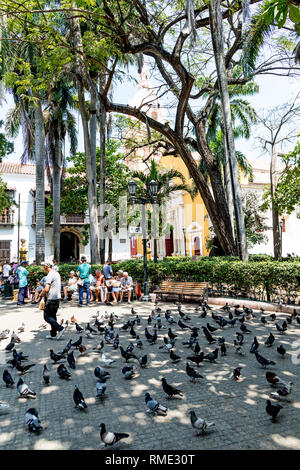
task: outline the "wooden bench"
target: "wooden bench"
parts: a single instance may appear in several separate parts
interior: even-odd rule
[[[162,281],[160,289],[154,291],[157,296],[163,299],[165,297],[177,297],[180,301],[187,297],[197,298],[207,300],[208,296],[208,282],[186,282],[166,281]]]

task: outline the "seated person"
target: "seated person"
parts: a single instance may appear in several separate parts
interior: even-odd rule
[[[123,273],[123,271],[118,271],[117,274],[116,278],[112,281],[112,290],[113,302],[111,303],[116,303],[121,301],[120,295],[121,291],[121,281]]]
[[[64,296],[65,300],[71,300],[72,296],[72,295],[77,289],[77,283],[78,279],[75,275],[75,272],[73,271],[70,272],[70,277],[67,284],[63,288]]]
[[[39,284],[36,289],[34,293],[34,297],[31,302],[32,303],[38,303],[39,301],[39,296],[43,289],[44,289],[45,285],[46,276],[44,276],[39,283]]]
[[[90,288],[91,300],[93,300],[95,296],[95,303],[99,301],[100,290],[101,282],[103,277],[100,270],[96,270],[95,277],[91,275],[90,276]]]
[[[131,303],[131,298],[133,290],[133,283],[132,276],[131,278],[128,274],[128,272],[124,272],[121,281],[121,288],[120,299],[123,300],[124,291],[128,293],[128,303]]]

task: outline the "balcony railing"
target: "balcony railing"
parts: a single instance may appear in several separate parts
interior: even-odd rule
[[[81,225],[88,224],[89,222],[89,217],[76,214],[70,214],[72,215],[65,216],[61,215],[60,218],[60,224],[63,225]],[[36,225],[36,217],[34,214],[32,217],[32,225]],[[51,225],[54,223],[52,222],[49,224]]]
[[[14,224],[14,220],[13,213],[5,209],[3,213],[0,216],[0,225],[10,225]]]

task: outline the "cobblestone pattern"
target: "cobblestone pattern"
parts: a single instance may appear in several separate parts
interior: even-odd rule
[[[87,347],[87,355],[79,357],[79,351],[74,352],[77,366],[75,371],[71,370],[72,379],[67,382],[58,377],[56,369],[49,357],[49,349],[53,348],[55,352],[61,351],[69,339],[78,340],[74,325],[70,325],[60,341],[45,339],[49,329],[43,330],[39,325],[44,324],[43,313],[34,306],[29,305],[19,308],[10,302],[2,301],[0,307],[0,331],[6,328],[16,330],[24,321],[25,331],[19,335],[23,341],[16,347],[37,364],[24,377],[24,381],[38,394],[36,399],[20,399],[15,385],[13,389],[6,388],[2,379],[3,369],[8,368],[17,384],[19,373],[5,364],[12,355],[3,351],[10,340],[0,341],[0,399],[9,403],[10,412],[0,416],[0,449],[83,449],[97,449],[100,444],[98,425],[103,421],[109,430],[129,433],[130,437],[118,443],[115,447],[122,450],[151,449],[300,449],[300,403],[299,366],[291,361],[292,343],[299,339],[300,327],[294,320],[285,335],[278,335],[274,321],[265,326],[257,318],[246,324],[252,333],[245,336],[245,357],[237,356],[233,346],[233,340],[239,327],[227,327],[214,333],[214,337],[225,336],[227,347],[227,357],[219,357],[216,364],[204,361],[198,370],[205,378],[193,385],[185,373],[186,357],[192,352],[181,344],[188,339],[190,330],[182,330],[176,325],[172,330],[178,333],[175,350],[183,359],[176,365],[171,364],[168,353],[158,349],[168,328],[160,329],[157,344],[150,346],[146,340],[143,332],[154,304],[136,302],[129,305],[125,303],[113,307],[95,306],[80,308],[63,303],[58,318],[70,319],[73,314],[82,326],[99,310],[101,314],[113,311],[119,316],[116,326],[116,331],[129,318],[134,318],[129,311],[133,305],[142,320],[141,325],[134,327],[144,343],[143,354],[147,353],[149,366],[142,370],[136,360],[131,361],[137,369],[137,377],[130,381],[124,379],[121,372],[124,362],[119,350],[114,351],[110,345],[105,345],[104,352],[118,361],[109,368],[112,377],[107,382],[107,397],[102,403],[96,400],[96,380],[93,370],[98,365],[103,367],[100,354],[92,350],[102,339],[101,335],[82,341]],[[275,424],[265,412],[266,400],[273,389],[266,381],[264,370],[249,351],[254,335],[261,345],[259,350],[262,355],[275,361],[277,365],[270,368],[285,380],[294,382],[294,389],[290,397],[291,403],[281,402],[283,407]],[[196,438],[188,412],[193,408],[198,416],[216,422],[213,432]],[[24,412],[32,406],[37,408],[44,429],[40,435],[31,435],[24,425]],[[146,411],[144,395],[147,391],[169,409],[166,417],[151,417]],[[167,382],[182,390],[184,397],[167,400],[161,385],[161,377],[166,377]],[[80,388],[88,405],[86,412],[74,409],[73,394],[75,383]],[[207,319],[201,319],[194,312],[194,305],[183,305],[184,312],[191,313],[192,320],[188,323],[197,326],[206,325],[207,321],[216,326],[209,313]],[[198,339],[202,350],[206,353],[214,349],[215,345],[209,345],[200,329]],[[50,386],[43,385],[42,372],[44,363],[50,368],[51,380]],[[125,348],[131,340],[129,332],[119,330],[120,344]],[[238,366],[242,366],[242,379],[237,383],[232,377],[232,370]],[[277,339],[272,347],[268,348],[263,344],[271,330]],[[161,308],[172,308],[174,319],[179,318],[175,304],[160,303]],[[275,348],[282,343],[287,350],[285,359],[279,356]],[[287,316],[278,313],[277,317],[281,320]],[[166,322],[162,313],[164,327]],[[140,351],[135,348],[138,356]]]

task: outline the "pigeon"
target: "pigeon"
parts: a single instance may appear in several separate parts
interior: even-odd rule
[[[164,345],[159,347],[159,349],[163,349],[169,351],[174,347],[174,339],[173,341],[166,337],[163,338],[164,344]]]
[[[284,331],[286,331],[288,327],[288,325],[286,321],[284,320],[282,324],[282,327]]]
[[[137,314],[136,319],[136,323],[139,325],[141,322],[140,318]]]
[[[76,331],[77,333],[81,333],[84,331],[84,327],[83,329],[80,325],[77,324],[79,323],[75,323]]]
[[[49,385],[50,381],[50,372],[48,368],[47,369],[47,365],[44,365],[43,372],[43,379],[45,384],[48,385]]]
[[[139,336],[137,334],[136,341],[136,347],[140,348],[138,349],[143,349],[143,344]]]
[[[234,340],[235,352],[240,355],[243,356],[245,355],[242,346],[240,346],[236,340]]]
[[[152,322],[152,318],[150,314],[147,320],[149,326]]]
[[[104,379],[110,378],[110,374],[109,372],[104,370],[97,366],[94,370],[94,375],[99,379]]]
[[[102,362],[103,362],[108,366],[109,366],[116,362],[116,360],[108,358],[103,352],[102,355]]]
[[[190,328],[190,327],[184,324],[181,320],[182,319],[179,319],[178,324],[179,327],[183,329],[185,329]]]
[[[68,353],[71,348],[72,344],[72,340],[71,338],[63,350],[61,354],[65,354],[64,355]]]
[[[196,340],[195,336],[192,335],[194,334],[192,334],[189,339],[189,340],[182,342],[183,345],[187,345],[189,349],[190,348],[191,348],[193,344],[197,343],[196,342]]]
[[[276,420],[276,418],[280,410],[281,408],[282,410],[282,406],[278,404],[271,404],[271,401],[269,400],[267,400],[266,411],[272,418],[272,422],[275,422]]]
[[[126,380],[133,378],[134,374],[135,374],[134,367],[132,366],[126,366],[122,368],[122,374],[123,374],[125,379],[128,379]]]
[[[18,371],[22,373],[20,374],[23,375],[32,367],[36,365],[35,364],[31,364],[23,365],[19,362],[18,363],[17,361],[15,366]]]
[[[25,384],[21,377],[19,380],[17,384],[17,389],[19,393],[20,397],[25,398],[36,398],[36,393],[30,389],[26,383]]]
[[[80,345],[78,349],[81,355],[84,355],[85,354],[87,350],[86,346],[82,345]]]
[[[238,319],[238,320],[241,324],[245,322],[245,316],[243,315],[241,319]]]
[[[97,334],[97,331],[94,329],[90,327],[89,323],[88,322],[86,328],[85,326],[85,331],[89,331],[91,333]]]
[[[43,428],[41,424],[40,420],[38,416],[38,412],[35,408],[31,408],[26,411],[24,418],[25,424],[27,426],[28,426],[30,432],[36,433],[40,432]]]
[[[69,380],[67,379],[71,378],[71,374],[64,365],[65,364],[60,364],[58,368],[57,367],[57,372],[60,378],[62,379]]]
[[[204,359],[206,359],[210,361],[211,362],[215,362],[215,360],[216,360],[218,356],[219,348],[216,348],[216,349],[205,356],[204,355]]]
[[[277,320],[276,319],[276,314],[270,314],[270,319],[273,321]]]
[[[161,414],[164,416],[168,415],[167,414],[168,408],[162,405],[156,400],[151,397],[148,391],[145,394],[145,401],[148,409],[147,410],[148,414],[150,412],[154,414]]]
[[[15,342],[14,341],[10,341],[10,343],[5,347],[5,351],[8,352],[12,352],[12,350],[13,350],[15,346]]]
[[[274,324],[276,325],[277,330],[281,335],[282,333],[283,335],[284,331],[283,327],[279,325],[279,323]]]
[[[75,391],[74,389],[73,399],[75,404],[75,408],[82,409],[86,409],[87,407],[83,395],[79,389],[77,385],[75,385]]]
[[[75,370],[76,367],[74,355],[74,351],[72,351],[72,352],[68,354],[67,359],[68,365],[69,363],[70,368]]]
[[[256,337],[255,335],[254,340],[252,344],[250,349],[250,353],[255,353],[255,351],[257,351],[259,347],[259,344]]]
[[[120,350],[122,357],[126,360],[124,361],[128,362],[128,360],[133,359],[137,359],[136,355],[135,355],[130,352],[125,351],[122,346],[120,346]]]
[[[145,368],[147,364],[147,355],[145,355],[138,358],[139,363],[142,368]]]
[[[279,376],[272,372],[268,371],[266,373],[266,378],[269,383],[274,386],[278,386],[281,388],[291,389],[291,388],[293,384],[292,382],[288,383],[287,383],[280,378]]]
[[[24,356],[22,352],[23,351],[17,352],[16,349],[13,349],[13,357],[16,362],[27,361],[29,356]],[[6,361],[9,363],[13,362],[10,360],[11,361]]]
[[[243,324],[241,324],[240,329],[242,332],[247,333],[251,333],[251,331],[247,329],[247,327]]]
[[[265,344],[266,345],[269,347],[271,347],[273,344],[275,340],[275,339],[274,335],[270,332],[269,336],[266,341]]]
[[[70,320],[74,325],[77,321],[74,315],[73,315]]]
[[[182,392],[178,389],[175,388],[167,383],[165,378],[162,378],[162,386],[164,391],[167,395],[167,398],[170,398],[176,395],[183,396]]]
[[[8,335],[10,331],[9,329],[7,329],[3,330],[0,334],[0,340],[7,339]]]
[[[237,318],[233,319],[231,319],[226,322],[232,327],[234,327],[237,320]]]
[[[130,334],[132,338],[136,338],[136,333],[133,327],[131,327],[130,332]]]
[[[261,316],[261,317],[260,321],[265,325],[268,323],[265,316]]]
[[[216,341],[212,336],[211,334],[206,327],[202,327],[203,331],[203,334],[204,332],[206,338],[209,343],[210,344],[214,342],[216,342]]]
[[[262,368],[266,368],[267,365],[276,365],[276,363],[267,359],[262,356],[257,352],[255,352],[255,354],[257,361],[264,367]]]
[[[96,388],[97,392],[96,398],[102,399],[103,398],[104,398],[105,393],[107,386],[106,381],[107,377],[102,377],[101,379],[100,377],[96,384]]]
[[[75,347],[77,350],[78,348],[82,343],[82,336],[80,336],[78,341],[75,342],[71,344],[71,347]]]
[[[11,337],[11,342],[17,343],[21,343],[21,340],[13,330]]]
[[[132,306],[131,310],[131,314],[136,315],[137,313]]]
[[[131,343],[127,346],[126,351],[127,353],[131,353],[134,349],[134,346],[132,342],[129,342]]]
[[[204,354],[202,351],[199,355],[189,356],[186,358],[192,362],[194,362],[197,366],[198,368],[201,362],[203,362]]]
[[[285,348],[281,345],[278,347],[277,346],[277,351],[283,358],[286,352]]]
[[[181,359],[181,357],[176,355],[172,349],[170,351],[170,358],[173,364],[178,363]]]
[[[211,422],[208,422],[204,419],[202,419],[196,416],[195,412],[192,410],[191,409],[190,414],[192,427],[201,432],[196,433],[196,436],[202,435],[209,429],[213,426],[215,426],[215,423]]]
[[[154,333],[152,336],[148,331],[146,327],[145,329],[145,334],[147,341],[151,344],[155,344],[157,339],[157,331],[155,328]]]
[[[118,349],[119,345],[119,335],[117,335],[114,340],[113,344],[113,348],[114,350]]]
[[[237,332],[236,333],[237,339],[237,343],[241,346],[243,343],[244,337],[241,333]]]
[[[106,446],[111,446],[122,439],[128,438],[130,434],[124,433],[115,433],[107,431],[106,432],[106,427],[104,423],[101,423],[99,427],[100,429],[100,435],[101,441],[105,444],[104,448],[108,447]]]
[[[239,381],[241,373],[241,371],[242,367],[238,367],[234,369],[233,373],[233,377],[234,377],[236,381]]]
[[[197,341],[194,347],[192,345],[192,350],[194,351],[195,355],[198,355],[200,353],[201,349],[199,344],[198,341]]]
[[[25,331],[25,325],[23,322],[22,325],[19,327],[18,327],[17,331],[18,329],[18,333],[21,333]]]
[[[168,331],[168,336],[171,340],[175,340],[175,338],[179,335],[176,335],[176,334],[172,332],[171,328],[169,328]]]
[[[293,317],[291,314],[289,317],[288,315],[286,319],[287,321],[287,322],[289,325],[293,323],[292,322]]]
[[[6,387],[10,387],[14,385],[15,382],[14,381],[10,373],[6,370],[4,370],[3,375],[3,381],[5,382],[6,386]]]
[[[226,354],[227,349],[225,343],[222,343],[220,349],[222,357],[223,356],[227,355]]]
[[[196,372],[195,369],[190,366],[188,362],[186,364],[186,372],[189,377],[191,377],[191,382],[196,383],[196,379],[199,378],[204,378],[204,377]]]
[[[101,343],[100,343],[94,348],[93,349],[93,350],[97,350],[99,353],[104,347],[104,342],[102,339]]]
[[[54,349],[50,349],[50,357],[53,362],[54,360],[54,364],[55,364],[62,359],[65,359],[65,355],[63,354],[55,354],[53,350]]]

